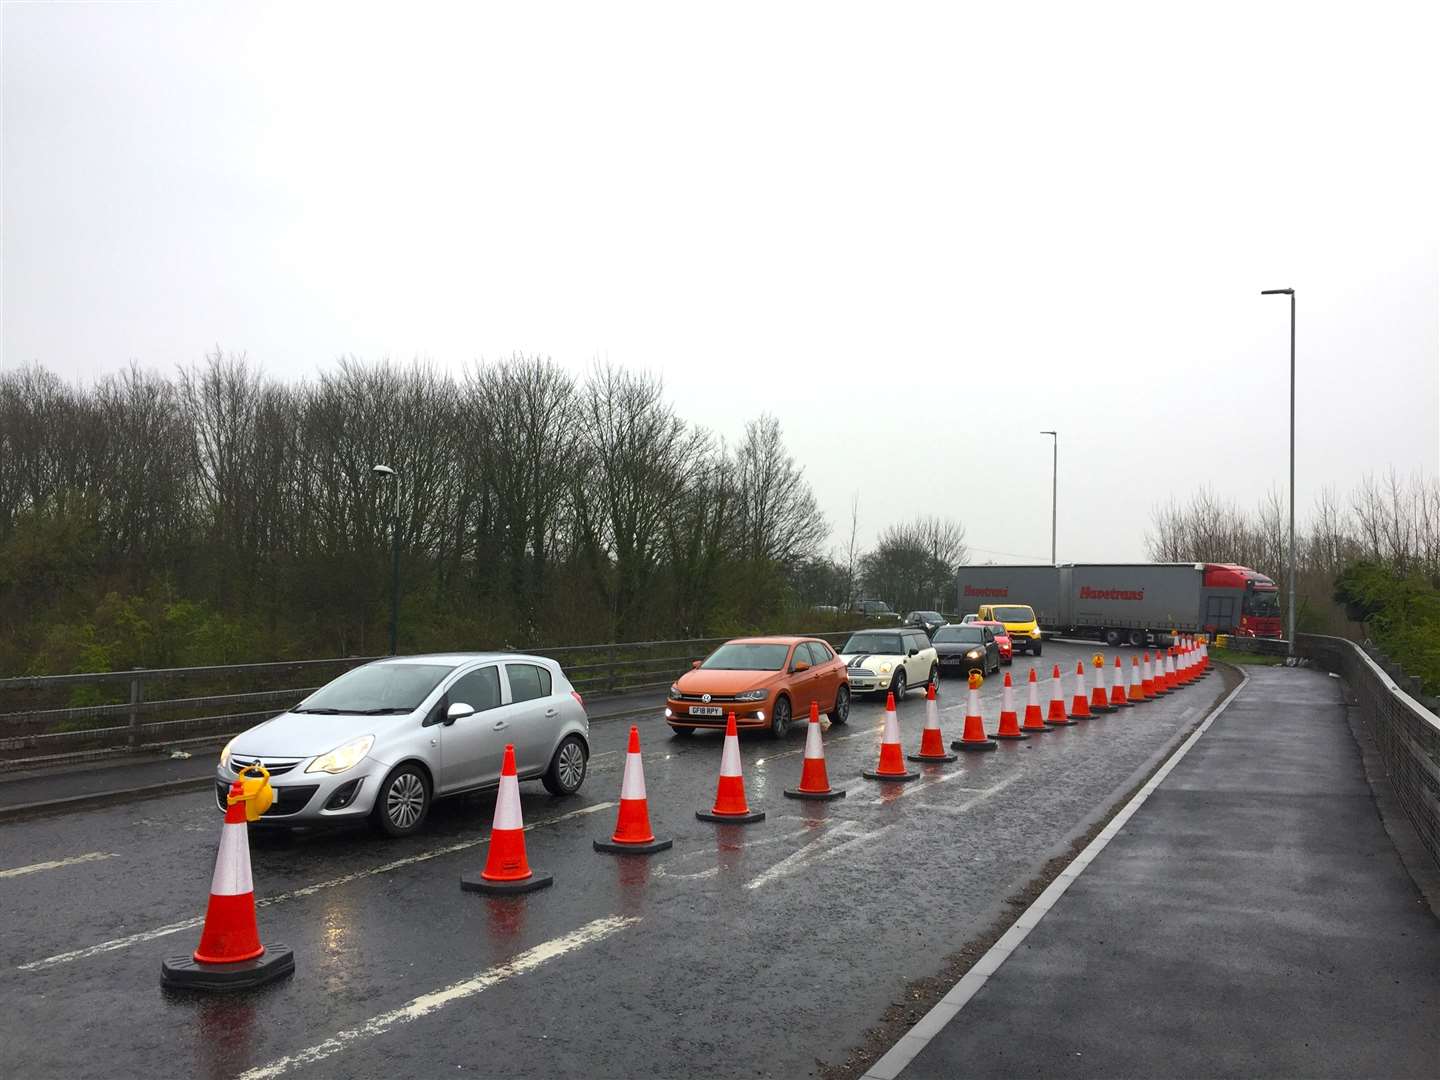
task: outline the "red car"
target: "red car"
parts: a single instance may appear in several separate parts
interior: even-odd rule
[[[1013,657],[1013,643],[1004,624],[997,621],[982,621],[978,620],[971,624],[990,629],[999,648],[1001,661],[1006,666],[1011,666]]]

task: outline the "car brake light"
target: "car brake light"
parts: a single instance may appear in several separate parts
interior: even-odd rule
[[[584,702],[582,696],[576,691],[572,689],[571,695],[582,708],[584,708]]]

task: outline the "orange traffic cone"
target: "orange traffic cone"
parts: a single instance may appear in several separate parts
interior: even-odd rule
[[[927,686],[926,709],[926,719],[919,753],[906,755],[909,761],[939,763],[956,761],[958,756],[945,750],[939,719],[939,713],[936,698],[936,685],[932,682]]]
[[[906,769],[903,760],[893,692],[887,695],[886,711],[878,764],[875,770],[862,771],[862,776],[867,779],[903,782],[918,779],[920,774]]]
[[[824,753],[821,727],[817,702],[812,701],[805,746],[800,785],[795,789],[784,789],[783,795],[790,798],[810,800],[831,800],[846,796],[846,789],[832,789],[829,784]]]
[[[1125,672],[1119,654],[1115,659],[1114,679],[1110,689],[1110,703],[1113,709],[1129,706],[1125,683]]]
[[[735,717],[733,711],[728,716],[715,803],[710,811],[695,811],[699,820],[736,824],[747,824],[762,821],[765,817],[765,811],[750,811],[746,800]]]
[[[1028,677],[1028,696],[1024,719],[1021,730],[1030,735],[1048,730],[1045,725],[1038,699],[1038,683],[1035,668],[1031,666]]]
[[[1000,740],[1022,740],[1030,738],[1020,730],[1014,699],[1014,693],[1010,672],[1005,672],[1002,690],[1002,701],[999,728],[993,737]]]
[[[168,957],[162,961],[161,987],[214,990],[242,989],[256,986],[294,972],[293,950],[283,945],[263,946],[259,939],[248,843],[245,787],[238,778],[227,793],[227,807],[199,946],[191,956]]]
[[[1068,717],[1064,703],[1063,682],[1059,665],[1055,664],[1053,668],[1052,677],[1052,694],[1045,723],[1050,727],[1067,726],[1072,726],[1076,723]]]
[[[461,880],[461,889],[497,895],[507,895],[534,891],[554,884],[552,875],[532,873],[527,860],[515,757],[513,744],[506,744],[486,864],[481,873],[465,875]]]
[[[656,839],[650,826],[638,727],[631,726],[621,788],[617,825],[610,839],[592,841],[595,851],[613,853],[652,854],[673,847],[673,839]]]
[[[1092,713],[1106,713],[1116,711],[1114,707],[1109,703],[1106,682],[1104,658],[1102,654],[1096,653],[1093,658],[1093,664],[1095,668],[1095,684],[1093,688],[1090,704]]]
[[[995,740],[987,737],[984,731],[979,698],[979,689],[983,682],[983,678],[978,671],[972,671],[969,680],[969,696],[962,738],[951,743],[951,749],[973,752],[994,751],[998,745]]]
[[[1202,640],[1200,644],[1200,663],[1202,676],[1208,676],[1211,670],[1210,667],[1208,649],[1208,640]]]
[[[1140,660],[1138,656],[1132,656],[1132,666],[1128,691],[1128,700],[1131,706],[1145,701],[1142,682],[1142,675],[1140,665]]]
[[[1155,648],[1155,661],[1147,651],[1145,655],[1145,698],[1165,697],[1165,664],[1161,660],[1161,651]]]
[[[1179,684],[1175,664],[1175,648],[1173,644],[1165,653],[1165,685],[1167,690],[1174,690],[1179,688]]]
[[[1084,667],[1083,661],[1077,661],[1076,680],[1076,688],[1070,711],[1070,717],[1077,720],[1091,718],[1088,695],[1086,691]]]
[[[1147,651],[1144,655],[1142,665],[1142,693],[1145,700],[1153,700],[1158,694],[1158,688],[1155,682],[1151,654]]]

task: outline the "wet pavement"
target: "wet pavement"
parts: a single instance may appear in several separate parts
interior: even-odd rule
[[[1340,683],[1317,670],[1257,667],[1249,683],[996,971],[898,1075],[907,1080],[967,1077],[1436,1077],[1440,1067],[1440,929],[1384,829],[1349,726]],[[1046,1018],[1019,1030],[1014,1020],[1022,1014]],[[878,1066],[872,1076],[898,1074]]]
[[[628,723],[595,724],[590,774],[579,796],[556,800],[536,784],[521,785],[530,864],[556,877],[553,889],[503,900],[461,892],[459,878],[482,867],[494,800],[490,794],[440,802],[419,835],[393,842],[362,831],[250,835],[262,939],[294,948],[297,973],[283,982],[236,996],[188,996],[159,989],[159,960],[196,947],[221,823],[209,791],[0,825],[0,1075],[376,1076],[453,1074],[491,1076],[803,1076],[844,1058],[910,980],[937,972],[945,956],[987,928],[1006,900],[1123,794],[1222,696],[1216,676],[1160,701],[922,771],[917,783],[883,786],[858,777],[875,762],[884,702],[856,703],[849,725],[832,727],[825,738],[831,784],[848,788],[848,797],[829,803],[794,802],[779,795],[798,780],[805,732],[798,723],[783,743],[752,735],[741,738],[748,801],[769,816],[752,826],[712,825],[693,817],[713,800],[722,742],[717,733],[674,739],[658,716],[640,723],[651,820],[675,847],[648,859],[595,854],[589,843],[612,830]],[[966,695],[956,679],[941,689],[946,743],[961,730]],[[904,748],[917,747],[926,709],[918,691],[899,706]],[[1094,650],[1056,643],[1036,665],[1043,677]],[[982,690],[988,730],[996,726],[1001,679],[993,676]],[[1012,668],[1023,710],[1027,658]]]

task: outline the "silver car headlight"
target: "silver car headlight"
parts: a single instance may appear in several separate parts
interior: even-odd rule
[[[220,765],[221,769],[228,768],[232,749],[235,738],[227,742],[220,753]]]
[[[672,684],[669,690],[669,696],[672,700],[681,698],[681,691],[677,684]]]
[[[892,665],[886,662],[879,665],[879,672],[882,674],[890,673]]]
[[[972,649],[965,654],[968,659],[979,659],[982,655],[980,651]]]
[[[755,689],[740,693],[735,695],[735,700],[740,701],[757,701],[765,699],[769,695],[769,691],[764,689]]]
[[[349,742],[319,757],[306,769],[306,773],[324,772],[332,774],[337,774],[352,768],[364,758],[374,743],[374,735],[366,735]]]

